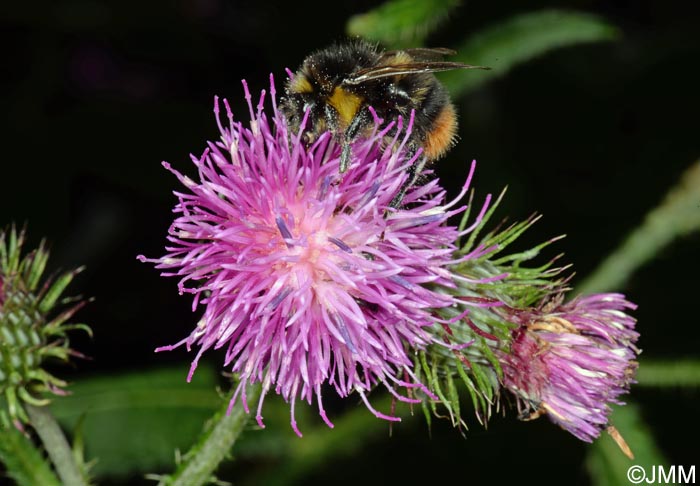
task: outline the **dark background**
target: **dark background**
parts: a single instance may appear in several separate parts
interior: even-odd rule
[[[246,117],[240,80],[246,77],[253,93],[266,87],[270,71],[282,80],[284,67],[295,68],[307,53],[342,37],[347,18],[377,5],[369,1],[332,5],[326,2],[146,1],[67,0],[5,3],[0,9],[2,143],[0,183],[0,225],[27,223],[31,246],[45,236],[52,249],[52,268],[88,267],[71,289],[97,299],[79,315],[94,328],[95,339],[76,338],[76,346],[93,357],[70,376],[130,370],[167,363],[181,363],[185,375],[190,357],[182,351],[153,355],[153,348],[181,340],[197,320],[186,298],[178,298],[175,280],[160,279],[152,266],[138,263],[135,255],[161,256],[178,182],[159,163],[168,159],[177,169],[192,173],[188,153],[201,153],[207,139],[218,137],[211,107],[215,93],[229,98],[241,119]],[[524,239],[524,245],[564,233],[569,236],[550,250],[550,257],[563,250],[579,276],[586,276],[659,201],[685,168],[699,158],[700,14],[693,2],[650,0],[644,1],[468,2],[428,42],[434,46],[455,46],[468,34],[516,14],[551,6],[597,13],[622,29],[619,41],[566,48],[541,56],[457,102],[462,121],[460,145],[439,165],[437,172],[455,192],[472,157],[479,161],[476,182],[479,196],[510,188],[499,215],[521,220],[536,210],[545,216]],[[466,440],[446,425],[435,425],[430,439],[423,426],[413,426],[382,441],[370,443],[363,453],[328,464],[307,481],[346,484],[416,483],[426,479],[445,480],[455,467],[464,468],[464,480],[476,484],[511,478],[544,484],[588,484],[582,464],[585,446],[547,422],[519,423],[512,415],[494,420],[487,432],[475,423]],[[641,306],[636,314],[645,358],[696,357],[699,341],[697,307],[700,238],[696,234],[674,244],[641,270],[623,291]],[[698,458],[697,392],[635,388],[633,394],[671,464],[692,464]]]

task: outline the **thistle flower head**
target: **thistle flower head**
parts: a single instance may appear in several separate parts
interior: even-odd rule
[[[351,167],[343,174],[339,173],[340,150],[328,132],[307,148],[296,133],[288,133],[286,122],[277,110],[274,85],[271,81],[273,115],[270,119],[263,111],[264,91],[255,111],[244,81],[251,119],[249,127],[235,121],[225,100],[228,125],[221,125],[218,99],[214,107],[222,138],[209,144],[201,157],[191,157],[200,179],[196,182],[163,163],[186,186],[177,194],[176,218],[169,231],[167,254],[161,258],[140,260],[153,262],[164,274],[179,277],[179,292],[194,294],[193,308],[204,306],[203,315],[194,331],[183,341],[159,350],[169,350],[183,344],[200,348],[190,370],[190,377],[204,351],[225,348],[225,364],[241,377],[232,405],[240,393],[245,404],[245,384],[261,382],[263,390],[256,416],[262,427],[261,407],[265,396],[271,389],[291,403],[293,429],[299,434],[294,418],[294,403],[298,398],[317,403],[321,417],[330,425],[322,404],[321,387],[329,383],[342,398],[355,391],[377,417],[398,420],[373,409],[365,394],[379,383],[401,400],[415,401],[396,392],[396,387],[422,387],[413,374],[409,349],[425,347],[432,339],[426,329],[436,321],[433,310],[453,305],[454,297],[431,288],[453,285],[450,270],[458,229],[445,223],[450,216],[464,210],[445,203],[444,193],[435,180],[406,192],[401,209],[391,207],[392,199],[402,190],[410,161],[404,148],[411,126],[395,130],[394,121],[354,144]]]
[[[554,302],[537,311],[525,311],[515,315],[513,320],[521,325],[514,330],[510,351],[502,356],[503,381],[506,388],[516,396],[519,411],[522,418],[535,418],[544,413],[554,422],[580,439],[589,442],[598,437],[602,429],[607,427],[611,410],[609,404],[621,404],[618,397],[629,390],[637,367],[636,356],[640,351],[634,346],[639,334],[634,330],[635,320],[625,312],[636,307],[619,294],[595,294],[563,304]]]
[[[24,231],[17,232],[14,227],[8,231],[0,231],[0,396],[4,399],[7,409],[0,409],[0,423],[7,424],[8,418],[13,421],[27,422],[28,418],[22,406],[23,402],[39,406],[48,404],[47,392],[59,395],[64,394],[65,382],[45,371],[42,367],[51,358],[66,362],[71,356],[81,356],[75,351],[70,349],[66,334],[70,329],[81,328],[90,333],[89,327],[79,324],[66,323],[85,302],[72,299],[61,299],[61,294],[79,270],[66,273],[52,280],[42,281],[42,277],[48,258],[48,252],[42,243],[35,251],[23,256]],[[68,302],[73,303],[57,314],[54,309]]]

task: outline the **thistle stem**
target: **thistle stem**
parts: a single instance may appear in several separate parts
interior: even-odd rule
[[[28,414],[32,424],[43,444],[50,458],[63,485],[70,486],[87,486],[87,483],[80,470],[73,455],[72,450],[67,440],[60,427],[47,407],[25,404],[24,407]]]
[[[211,482],[212,477],[218,466],[230,453],[233,446],[248,422],[249,417],[239,400],[237,406],[227,415],[228,402],[213,416],[199,440],[187,453],[173,475],[162,478],[157,486],[197,486],[206,484]],[[256,402],[260,392],[260,386],[248,387],[247,394],[247,399],[251,404]]]

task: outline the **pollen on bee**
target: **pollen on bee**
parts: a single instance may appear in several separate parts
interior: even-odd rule
[[[404,51],[396,51],[394,55],[386,60],[386,65],[398,65],[405,64],[409,63],[413,61],[412,57]]]
[[[298,75],[293,78],[292,79],[290,84],[289,91],[295,93],[311,93],[314,91],[312,86],[308,78],[304,75]]]

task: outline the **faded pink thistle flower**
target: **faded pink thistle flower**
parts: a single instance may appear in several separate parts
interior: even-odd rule
[[[435,180],[406,192],[401,210],[389,206],[407,178],[406,135],[390,137],[391,125],[354,144],[352,165],[346,173],[339,174],[340,149],[327,133],[307,149],[296,134],[288,134],[285,120],[277,110],[274,86],[271,78],[272,120],[263,113],[264,91],[254,113],[246,83],[244,88],[251,115],[250,129],[235,121],[224,99],[229,125],[220,124],[218,98],[214,107],[222,140],[209,144],[201,158],[192,157],[201,179],[198,183],[163,163],[187,189],[178,195],[177,216],[169,231],[167,254],[159,259],[138,258],[153,263],[167,275],[180,277],[179,292],[194,294],[193,308],[203,304],[205,311],[195,330],[181,342],[157,350],[171,350],[183,344],[200,347],[188,374],[189,381],[203,352],[211,348],[226,348],[225,364],[241,377],[230,406],[241,396],[247,411],[246,384],[262,382],[262,392],[256,417],[261,427],[263,398],[272,389],[291,404],[292,428],[300,435],[294,416],[295,399],[316,400],[322,419],[332,427],[322,405],[321,387],[328,382],[342,398],[356,391],[372,413],[387,420],[401,420],[374,410],[365,394],[380,383],[402,401],[418,401],[398,394],[396,386],[426,389],[414,376],[409,348],[421,348],[433,341],[426,329],[437,321],[432,310],[453,305],[455,297],[429,289],[424,285],[452,287],[453,251],[459,231],[445,221],[465,208],[452,208],[468,189],[474,166],[458,200],[444,205],[444,193]]]
[[[592,442],[608,424],[611,403],[622,404],[617,398],[628,391],[637,367],[636,356],[640,351],[634,346],[639,334],[634,330],[635,320],[624,312],[637,308],[620,294],[598,294],[575,299],[569,303],[553,302],[538,311],[526,311],[515,315],[514,321],[522,325],[514,330],[510,353],[503,355],[502,361],[504,386],[516,396],[519,411],[524,418],[535,418],[544,413],[554,422],[583,441]]]

